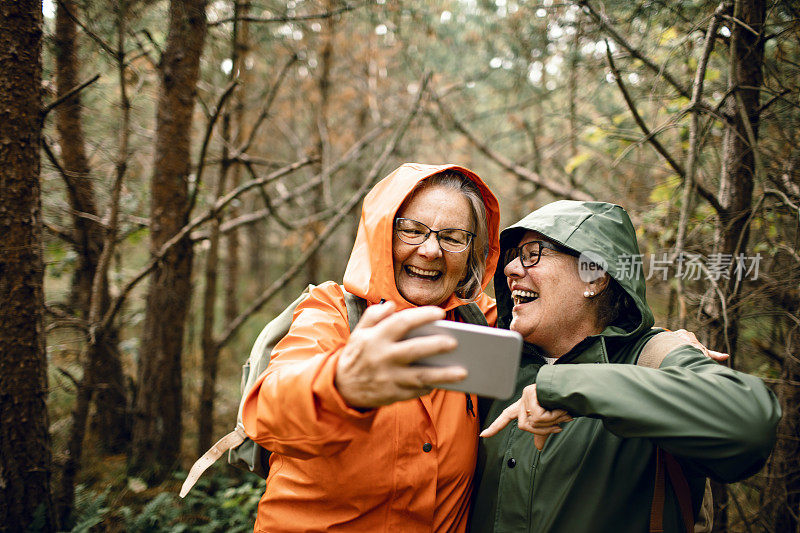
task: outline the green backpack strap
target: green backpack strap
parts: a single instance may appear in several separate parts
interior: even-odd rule
[[[460,315],[464,322],[477,325],[488,326],[488,323],[484,314],[476,302],[470,302],[468,303],[457,307],[455,310]]]
[[[488,323],[483,312],[475,302],[468,302],[470,303],[459,306],[455,309],[456,312],[462,319],[466,323],[484,326],[488,326]],[[476,415],[471,395],[469,393],[465,393],[466,399],[466,411],[474,417]],[[479,414],[481,411],[482,406],[481,402],[481,398],[478,398],[479,402]],[[488,402],[484,403],[488,406]]]
[[[348,321],[351,334],[367,307],[368,302],[364,299],[346,291],[343,286],[341,288],[344,295],[347,311]]]

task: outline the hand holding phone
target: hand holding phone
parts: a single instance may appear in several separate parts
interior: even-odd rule
[[[464,380],[452,383],[436,385],[440,388],[467,392],[506,400],[513,394],[522,350],[522,338],[520,334],[512,331],[445,320],[438,320],[418,327],[407,333],[406,338],[412,338],[430,335],[446,335],[454,338],[459,343],[455,350],[420,359],[412,364],[426,366],[460,366],[466,369],[468,374]]]

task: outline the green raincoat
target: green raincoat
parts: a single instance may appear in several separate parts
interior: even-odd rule
[[[760,379],[722,366],[688,345],[671,350],[657,370],[634,365],[644,344],[656,331],[651,329],[654,319],[646,302],[644,277],[633,259],[639,254],[635,231],[626,212],[619,206],[598,202],[557,201],[534,212],[501,233],[501,258],[505,249],[516,245],[526,230],[534,230],[574,250],[596,254],[606,263],[605,269],[635,301],[637,308],[597,335],[589,336],[549,366],[532,345],[525,346],[515,394],[510,400],[492,402],[484,420],[485,428],[511,403],[519,399],[525,386],[536,383],[538,400],[545,409],[565,409],[575,418],[562,426],[563,432],[549,436],[541,453],[535,448],[533,434],[518,429],[514,420],[496,436],[481,441],[471,528],[476,532],[647,532],[654,488],[655,446],[659,446],[679,459],[689,484],[696,514],[702,497],[706,476],[728,483],[751,475],[761,468],[773,447],[780,410],[777,400]],[[508,327],[513,305],[502,267],[495,275],[499,327]],[[672,490],[668,487],[664,509],[664,531],[684,531],[677,500]]]

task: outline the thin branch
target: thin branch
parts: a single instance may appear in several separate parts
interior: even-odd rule
[[[275,82],[272,86],[257,119],[254,123],[249,136],[245,143],[237,149],[236,153],[232,156],[234,159],[248,150],[253,142],[262,123],[267,116],[278,91],[284,80],[289,69],[299,58],[298,54],[293,54],[291,58],[286,62],[279,73]]]
[[[141,30],[138,32],[132,32],[131,35],[136,43],[137,47],[140,51],[140,56],[136,57],[146,57],[148,62],[153,69],[156,70],[158,69],[158,61],[150,55],[150,51],[145,48],[139,37],[138,33],[144,33],[150,40],[156,50],[160,53],[160,51],[154,43],[152,43],[152,38],[146,30]],[[134,59],[130,59],[127,64],[130,64]]]
[[[326,177],[334,175],[353,160],[370,144],[394,123],[386,121],[366,134],[352,145],[338,161],[326,169],[319,175],[293,190],[291,194],[282,197],[273,202],[273,207],[277,208],[292,199],[302,195],[320,185]],[[271,213],[267,209],[249,213],[223,223],[220,228],[221,233],[225,234],[242,226],[254,223],[269,217]],[[193,241],[209,239],[207,232],[191,235]],[[245,164],[253,162],[246,156],[241,156],[236,159]]]
[[[757,37],[761,37],[761,34],[743,21],[733,16],[725,14],[723,18],[732,22],[735,24],[740,26]]]
[[[578,0],[578,5],[584,8],[591,16],[611,37],[614,41],[627,51],[633,57],[640,60],[650,69],[658,75],[661,76],[683,96],[689,99],[690,95],[690,91],[679,82],[666,70],[666,66],[660,67],[654,63],[643,53],[631,45],[613,26],[606,16],[599,13],[595,10],[587,0]]]
[[[122,186],[127,170],[130,124],[130,113],[131,107],[127,92],[125,54],[123,53],[125,38],[125,14],[127,10],[127,3],[123,2],[118,6],[117,33],[117,51],[116,58],[119,89],[120,123],[120,127],[115,168],[115,176],[112,188],[108,217],[102,250],[93,276],[89,312],[89,339],[92,344],[96,344],[98,340],[98,332],[101,337],[105,335],[110,322],[103,323],[101,328],[97,327],[103,312],[104,297],[109,269],[116,245],[119,222],[120,201]]]
[[[686,175],[685,169],[672,156],[668,151],[652,133],[642,118],[629,92],[615,63],[607,40],[606,41],[606,52],[607,60],[615,81],[636,123],[645,135],[645,138],[655,149],[662,156],[678,175],[685,179]]]
[[[308,258],[320,248],[349,213],[368,192],[372,187],[382,168],[404,135],[412,120],[419,110],[422,96],[430,79],[430,74],[426,73],[422,79],[417,97],[411,109],[390,141],[373,165],[361,186],[341,208],[325,227],[314,242],[282,276],[274,281],[249,307],[230,323],[220,338],[217,346],[224,346],[252,314],[256,312],[266,303],[290,280],[307,264]]]
[[[214,217],[232,201],[251,188],[276,180],[313,162],[314,158],[307,158],[277,170],[264,178],[241,185],[216,202],[213,206],[204,213],[191,221],[177,232],[174,236],[162,245],[157,251],[152,254],[149,262],[121,289],[120,294],[113,300],[97,329],[104,329],[113,319],[121,307],[125,299],[134,287],[152,271],[163,257],[167,253],[193,230],[200,225]]]
[[[798,212],[798,218],[800,218],[800,206],[794,204],[788,196],[783,192],[779,190],[775,189],[764,189],[764,193],[774,195],[780,197],[784,202],[787,205],[793,209]]]
[[[323,13],[295,16],[261,17],[252,16],[234,17],[230,17],[214,21],[207,22],[209,27],[221,25],[225,23],[237,21],[261,23],[280,23],[327,19],[342,13],[347,12],[370,4],[373,2],[366,2],[359,5],[355,5],[349,4],[339,8]]]
[[[62,0],[57,0],[60,7],[63,8],[70,18],[72,18],[79,27],[106,52],[113,57],[116,58],[119,52],[115,50],[100,37],[86,26],[65,4]]]
[[[156,51],[160,57],[163,53],[161,47],[151,34],[148,29],[143,29],[139,31],[144,35],[153,46]]]
[[[77,241],[75,240],[74,236],[69,233],[68,230],[59,227],[46,221],[43,221],[44,228],[54,235],[67,242],[73,245],[77,245]]]
[[[58,372],[68,379],[73,385],[76,389],[80,389],[81,386],[79,380],[71,373],[64,368],[59,366],[55,367],[58,371]]]
[[[189,202],[188,213],[191,213],[196,203],[197,196],[201,185],[203,173],[205,168],[205,160],[207,151],[214,128],[224,106],[226,101],[238,84],[238,81],[232,80],[228,85],[220,96],[218,100],[215,108],[209,119],[198,158],[196,177],[194,187]]]
[[[500,166],[523,180],[539,186],[556,196],[575,200],[590,201],[594,199],[591,195],[570,186],[551,180],[515,163],[504,156],[496,152],[480,141],[452,114],[432,88],[430,91],[442,114],[459,131],[480,151]]]
[[[684,250],[686,232],[691,212],[691,193],[697,185],[696,180],[697,157],[699,152],[698,140],[699,122],[699,113],[695,111],[691,114],[689,130],[689,151],[687,157],[687,173],[684,179],[681,208],[674,252],[672,256],[673,261]],[[724,12],[730,8],[729,0],[725,0],[718,5],[713,14],[706,33],[704,45],[693,82],[690,108],[695,108],[701,101],[703,92],[705,76],[720,19]],[[713,206],[717,213],[723,213],[725,209],[715,196],[709,194],[705,199]],[[677,284],[681,287],[680,279]]]
[[[100,78],[100,74],[96,74],[95,76],[72,89],[54,101],[43,108],[41,112],[41,116],[42,120],[46,117],[49,112],[59,105],[70,99]]]

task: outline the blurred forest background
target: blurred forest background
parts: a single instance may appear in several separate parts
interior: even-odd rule
[[[732,367],[761,376],[780,398],[784,413],[774,451],[764,470],[741,484],[714,484],[716,531],[800,531],[800,360],[800,256],[798,249],[800,206],[800,5],[792,0],[536,0],[288,0],[49,0],[0,2],[0,412],[0,531],[250,531],[264,482],[220,463],[183,501],[176,494],[189,464],[235,424],[241,365],[260,329],[309,283],[341,278],[354,238],[361,199],[370,186],[404,161],[461,163],[485,178],[501,200],[505,225],[554,198],[595,199],[620,203],[631,213],[639,233],[651,304],[661,326],[689,328],[711,348],[729,352]]]

